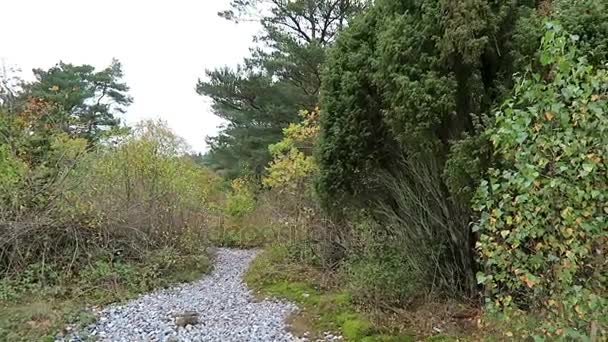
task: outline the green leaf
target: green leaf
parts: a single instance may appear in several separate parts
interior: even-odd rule
[[[593,170],[595,166],[594,164],[590,163],[584,163],[583,166],[583,170],[587,173],[591,173]]]

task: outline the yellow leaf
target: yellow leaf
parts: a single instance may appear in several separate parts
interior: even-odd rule
[[[531,288],[535,285],[537,284],[534,280],[530,279],[529,279],[527,275],[524,275],[523,278],[523,280],[529,288]]]
[[[568,227],[567,227],[563,229],[562,230],[562,235],[567,238],[571,237],[574,233],[574,230],[572,228]]]
[[[545,111],[544,116],[547,121],[549,121],[553,120],[554,116],[555,115],[550,112],[546,112]]]

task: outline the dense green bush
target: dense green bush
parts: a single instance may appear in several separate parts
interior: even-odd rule
[[[489,178],[483,181],[478,191],[475,206],[482,216],[475,228],[481,235],[478,245],[483,271],[478,274],[478,280],[486,289],[489,303],[496,307],[532,310],[543,315],[544,323],[534,332],[544,336],[579,339],[585,336],[608,336],[608,285],[606,257],[608,242],[608,71],[591,67],[586,57],[580,55],[575,46],[579,37],[566,35],[558,26],[550,25],[543,38],[539,58],[542,70],[520,79],[512,97],[505,102],[488,132],[501,164],[489,171]]]
[[[231,217],[236,218],[241,218],[247,214],[251,213],[255,207],[256,201],[252,183],[244,178],[237,178],[231,182],[230,190],[226,197],[224,209],[225,213]]]
[[[511,75],[515,69],[515,62],[535,49],[516,45],[526,39],[518,23],[534,14],[532,2],[502,2],[496,5],[484,0],[462,2],[412,1],[380,0],[340,35],[327,61],[322,86],[321,109],[321,138],[319,151],[320,175],[319,190],[330,201],[338,201],[345,196],[365,199],[384,190],[376,184],[376,171],[398,167],[399,160],[396,156],[418,154],[422,157],[445,163],[452,143],[462,138],[463,133],[477,134],[472,115],[478,116],[488,110],[505,89],[509,89]]]
[[[475,293],[473,252],[474,238],[469,229],[470,215],[467,203],[489,161],[489,148],[486,140],[477,138],[483,126],[473,118],[482,116],[509,85],[518,57],[529,52],[515,44],[519,38],[518,21],[533,15],[534,4],[530,2],[503,2],[496,4],[481,0],[463,2],[382,0],[375,2],[371,8],[340,34],[326,64],[322,86],[321,107],[321,133],[318,156],[320,170],[318,193],[332,213],[339,213],[346,206],[367,209],[401,246],[400,258],[408,258],[407,254],[415,255],[418,266],[426,274],[440,274],[436,277],[421,277],[427,288],[441,288],[451,295]],[[464,144],[457,143],[464,137],[469,137]],[[436,286],[439,278],[443,286]]]
[[[468,207],[446,195],[441,181],[441,170],[438,163],[422,159],[409,158],[401,160],[400,169],[389,172],[380,173],[389,201],[381,201],[371,210],[379,224],[380,231],[390,239],[386,241],[388,245],[392,244],[404,259],[408,259],[410,264],[420,268],[418,282],[423,284],[427,292],[442,292],[454,296],[461,294],[473,295],[476,291],[474,275],[475,264],[471,248],[475,241],[468,226],[470,216]]]
[[[13,187],[17,185],[22,176],[25,169],[25,165],[17,158],[13,155],[8,147],[4,145],[0,145],[0,191],[4,194],[13,192]]]
[[[553,5],[554,7],[554,19],[561,23],[565,30],[578,36],[580,40],[579,47],[581,54],[587,56],[588,60],[591,65],[600,65],[605,64],[608,59],[608,1],[604,0],[579,0],[575,1],[567,0],[556,0]]]
[[[468,209],[481,179],[487,178],[489,166],[501,167],[504,160],[499,156],[494,156],[491,136],[486,130],[496,120],[489,113],[509,96],[515,83],[514,74],[523,73],[530,64],[534,70],[545,68],[538,61],[544,18],[550,17],[562,22],[580,41],[582,52],[593,66],[603,65],[606,59],[606,2],[602,0],[564,1],[526,1],[496,2],[481,0],[455,2],[379,0],[340,34],[328,57],[323,77],[321,100],[320,141],[318,145],[319,179],[317,189],[322,201],[332,214],[348,216],[348,208],[365,208],[394,236],[399,236],[404,252],[416,255],[421,268],[435,270],[453,286],[451,293],[464,292],[473,296],[477,291],[472,278],[476,270],[473,248],[478,235],[470,231],[470,224],[476,215]]]

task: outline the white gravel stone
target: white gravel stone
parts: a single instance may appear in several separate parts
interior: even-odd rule
[[[198,281],[150,293],[123,304],[110,305],[99,313],[97,323],[87,328],[81,335],[95,336],[100,341],[249,341],[302,341],[286,330],[285,318],[298,309],[293,303],[271,299],[261,301],[255,300],[251,292],[242,281],[242,277],[257,251],[229,249],[217,249],[214,268],[211,274]],[[179,327],[175,324],[175,315],[189,311],[198,313],[198,324]],[[73,336],[68,341],[80,341],[81,337]]]

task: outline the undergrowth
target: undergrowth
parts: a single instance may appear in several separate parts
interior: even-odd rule
[[[284,244],[274,244],[261,253],[252,263],[245,277],[246,283],[262,297],[270,296],[286,299],[297,303],[300,310],[289,318],[289,328],[295,335],[300,336],[307,334],[311,338],[323,337],[324,333],[329,332],[342,335],[347,341],[357,341],[372,342],[376,341],[397,342],[415,341],[419,340],[416,332],[408,327],[397,328],[395,324],[389,323],[390,313],[373,312],[355,303],[351,293],[347,288],[339,272],[330,275],[304,263],[296,261],[293,257],[294,251]],[[456,341],[460,339],[447,335],[426,337],[428,341]]]
[[[126,300],[138,294],[175,283],[193,280],[209,268],[206,250],[212,205],[218,198],[219,181],[213,173],[197,164],[186,155],[187,145],[162,122],[142,122],[130,132],[115,136],[112,143],[93,146],[83,139],[75,138],[62,132],[42,132],[48,140],[39,141],[20,123],[18,115],[1,117],[15,120],[11,137],[27,146],[40,143],[40,148],[23,148],[4,140],[0,144],[0,341],[27,341],[50,340],[68,324],[80,321],[88,322],[90,307]]]
[[[189,256],[180,256],[172,250],[162,250],[148,254],[138,262],[106,259],[100,259],[84,267],[77,273],[70,272],[59,266],[35,264],[31,265],[19,275],[0,280],[0,341],[53,341],[56,336],[67,333],[66,327],[71,326],[82,327],[94,322],[94,309],[106,304],[125,301],[145,292],[183,282],[193,281],[209,270],[211,266],[209,259],[205,253]]]

